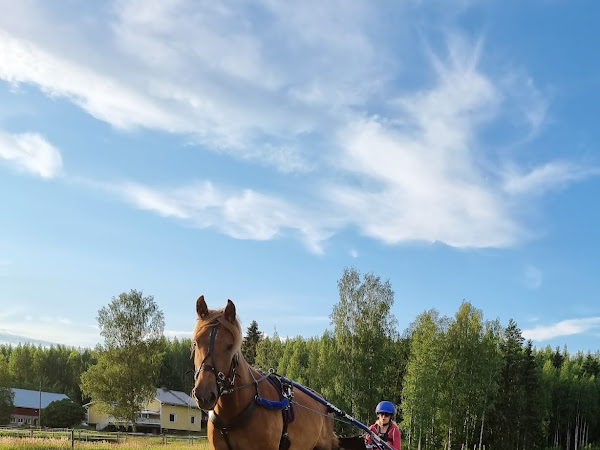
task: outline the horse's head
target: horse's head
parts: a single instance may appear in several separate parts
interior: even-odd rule
[[[229,299],[226,307],[220,310],[209,310],[202,295],[196,301],[197,320],[193,336],[195,375],[195,383],[192,393],[200,409],[209,410],[214,408],[220,396],[233,387],[242,339],[241,328],[236,316],[235,304]]]

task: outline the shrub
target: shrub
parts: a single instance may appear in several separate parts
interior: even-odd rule
[[[67,398],[51,402],[48,406],[41,411],[41,422],[44,427],[68,428],[81,423],[85,416],[85,409],[81,406]]]

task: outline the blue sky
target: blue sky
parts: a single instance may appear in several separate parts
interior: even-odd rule
[[[338,298],[337,281],[348,266],[389,279],[395,292],[394,312],[401,332],[423,311],[432,308],[452,316],[464,299],[483,311],[484,319],[514,320],[536,347],[564,345],[571,351],[600,349],[599,205],[600,177],[600,61],[597,57],[599,3],[590,1],[532,0],[527,2],[483,1],[380,1],[227,2],[118,0],[102,2],[0,0],[0,281],[0,334],[5,341],[29,340],[90,347],[101,341],[96,326],[97,311],[120,293],[134,288],[154,297],[165,315],[167,336],[187,337],[194,324],[196,296],[204,294],[211,308],[234,300],[244,329],[255,319],[262,331],[287,336],[320,336],[330,326],[329,315]]]

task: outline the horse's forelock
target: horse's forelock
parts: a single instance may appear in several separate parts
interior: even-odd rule
[[[209,310],[209,313],[203,318],[198,317],[194,330],[194,340],[200,332],[206,328],[219,324],[228,330],[232,335],[234,339],[234,343],[233,344],[236,351],[241,349],[242,339],[241,325],[237,319],[232,323],[224,317],[224,309],[219,310]]]

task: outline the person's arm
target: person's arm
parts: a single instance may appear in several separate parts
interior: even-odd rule
[[[395,427],[393,434],[393,436],[392,447],[396,450],[401,450],[401,433],[398,427]]]

